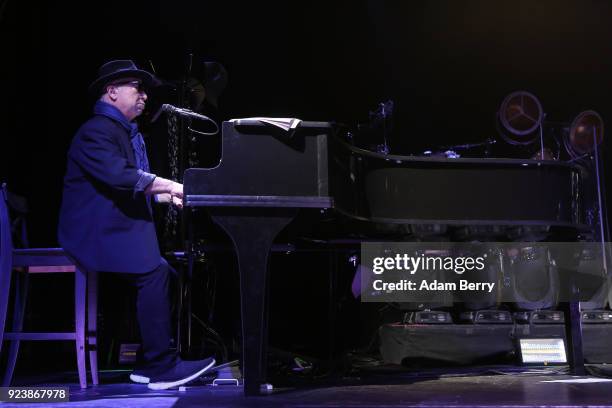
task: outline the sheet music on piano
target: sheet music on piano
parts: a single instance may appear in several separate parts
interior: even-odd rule
[[[248,118],[231,119],[230,122],[234,122],[238,125],[245,124],[241,121],[258,121],[262,123],[274,126],[287,131],[294,129],[303,121],[296,118],[284,118],[262,117],[250,117]]]

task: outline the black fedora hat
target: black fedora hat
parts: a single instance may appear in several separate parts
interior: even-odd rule
[[[139,69],[132,60],[112,60],[102,65],[98,71],[98,76],[90,85],[88,89],[91,94],[98,95],[102,94],[104,86],[117,79],[131,77],[137,78],[141,80],[146,88],[148,88],[159,85],[160,82],[150,73],[144,70]]]

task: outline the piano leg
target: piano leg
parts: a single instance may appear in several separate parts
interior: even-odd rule
[[[328,294],[328,307],[329,341],[328,346],[329,350],[328,355],[328,362],[332,368],[335,359],[336,339],[338,321],[337,320],[338,302],[336,298],[338,270],[339,266],[338,258],[339,254],[335,251],[329,251],[328,255],[329,259],[329,271]]]
[[[561,302],[561,308],[565,315],[565,336],[567,344],[568,356],[568,365],[569,363],[571,373],[575,375],[585,375],[584,359],[583,354],[581,318],[580,311],[580,303],[577,301],[572,301],[568,302]]]
[[[185,281],[185,272],[181,264],[177,266],[178,276],[178,285],[177,310],[176,314],[177,316],[177,328],[176,341],[177,349],[179,354],[184,351],[182,343],[183,341],[183,316],[184,312],[183,305],[184,302],[183,297]]]
[[[244,392],[246,396],[260,395],[260,385],[265,382],[267,361],[267,310],[268,258],[273,241],[280,231],[297,216],[298,209],[289,208],[285,209],[259,208],[211,208],[209,211],[214,222],[221,226],[232,239],[237,256],[240,278],[242,329],[242,370],[244,382]]]
[[[579,288],[580,286],[577,282],[578,257],[576,256],[579,252],[572,250],[556,250],[553,256],[557,261],[560,280],[562,284],[560,291],[560,298],[564,300],[560,302],[559,307],[563,312],[565,317],[565,336],[568,364],[570,368],[570,372],[575,375],[585,375],[582,338],[582,328],[581,321]]]

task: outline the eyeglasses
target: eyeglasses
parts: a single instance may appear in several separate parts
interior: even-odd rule
[[[113,86],[131,86],[135,88],[139,92],[145,92],[145,87],[143,83],[141,81],[137,80],[132,80],[130,81],[125,81],[115,82],[108,85]]]

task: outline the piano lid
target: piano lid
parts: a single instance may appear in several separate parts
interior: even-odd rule
[[[263,124],[255,119],[223,123],[222,159],[217,167],[210,169],[187,169],[184,177],[186,205],[190,206],[321,207],[334,207],[339,213],[361,220],[383,223],[439,223],[459,225],[483,224],[492,225],[550,225],[584,228],[584,219],[581,191],[582,177],[578,166],[562,162],[496,158],[455,158],[385,155],[356,148],[333,136],[333,128],[328,122],[303,122],[291,133]]]

